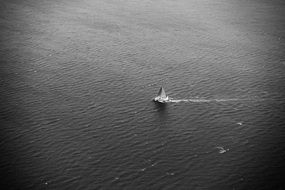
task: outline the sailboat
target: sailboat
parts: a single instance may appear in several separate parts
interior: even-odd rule
[[[163,87],[161,87],[157,95],[153,100],[157,102],[164,103],[168,101],[169,99],[169,97],[167,96]]]

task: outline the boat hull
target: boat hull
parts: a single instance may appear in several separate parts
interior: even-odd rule
[[[156,97],[152,100],[159,103],[165,103],[170,99],[168,97],[164,98],[158,97]]]

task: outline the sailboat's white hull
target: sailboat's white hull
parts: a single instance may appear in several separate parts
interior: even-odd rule
[[[156,96],[153,100],[153,101],[161,103],[166,103],[169,99],[169,97],[168,96],[164,98],[158,96],[157,98]]]

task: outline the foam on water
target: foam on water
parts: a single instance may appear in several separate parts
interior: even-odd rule
[[[177,99],[169,98],[169,100],[165,102],[176,103],[184,102],[201,103],[218,102],[224,102],[241,101],[247,101],[251,99],[240,99],[236,98],[224,99],[211,99],[197,98],[181,99]]]

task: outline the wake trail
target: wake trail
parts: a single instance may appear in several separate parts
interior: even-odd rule
[[[174,99],[170,98],[167,102],[177,103],[182,102],[189,102],[200,103],[215,102],[227,102],[236,101],[240,101],[251,100],[249,99],[236,99],[238,98],[230,99],[208,99],[198,98],[182,99]]]

